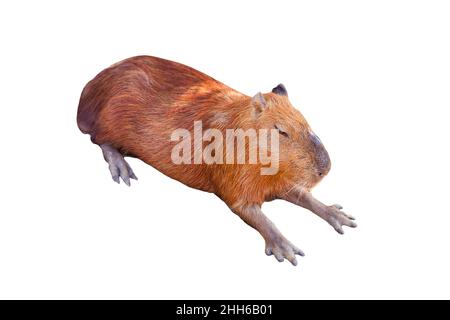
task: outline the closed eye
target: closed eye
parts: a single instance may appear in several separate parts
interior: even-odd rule
[[[289,135],[284,131],[279,128],[275,125],[276,126],[274,126],[277,131],[278,129],[279,134],[287,138],[289,138]]]

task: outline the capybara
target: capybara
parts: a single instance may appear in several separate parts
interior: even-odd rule
[[[305,254],[285,238],[271,221],[263,214],[261,207],[264,202],[276,199],[283,199],[305,208],[327,221],[338,233],[343,233],[343,226],[356,227],[353,217],[343,212],[340,205],[327,206],[314,198],[310,190],[329,172],[331,163],[326,149],[300,112],[291,105],[286,88],[281,83],[268,93],[247,96],[192,68],[178,63],[151,56],[138,56],[121,61],[102,71],[86,85],[81,95],[77,117],[78,127],[82,132],[90,135],[93,143],[99,145],[108,164],[113,180],[119,183],[121,178],[128,186],[136,176],[124,157],[136,157],[168,176],[194,188],[213,193],[223,200],[235,214],[260,233],[265,241],[265,251],[267,255],[274,255],[278,261],[289,260],[293,265],[297,264],[296,256]]]

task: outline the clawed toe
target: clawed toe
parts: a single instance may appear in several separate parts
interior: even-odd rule
[[[130,178],[136,180],[138,180],[137,176],[136,176],[128,163],[124,160],[125,164],[126,164],[129,175]]]

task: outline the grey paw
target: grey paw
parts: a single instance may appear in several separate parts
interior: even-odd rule
[[[112,178],[115,182],[120,183],[120,177],[126,185],[130,186],[130,179],[138,180],[137,176],[134,173],[130,166],[126,161],[122,155],[115,149],[108,145],[102,145],[101,148],[102,148],[105,160],[108,162]]]
[[[284,238],[279,238],[272,240],[266,241],[266,247],[265,252],[268,256],[273,255],[279,262],[283,262],[285,258],[289,261],[295,266],[297,265],[296,255],[304,256],[304,253],[289,241],[283,237]]]
[[[329,207],[327,221],[338,233],[343,234],[344,234],[343,226],[347,226],[353,228],[357,227],[357,225],[354,221],[355,219],[353,216],[349,215],[342,211],[343,207],[340,205],[336,204]]]
[[[126,185],[130,186],[130,179],[133,179],[138,180],[138,179],[129,165],[124,159],[118,160],[120,159],[118,159],[114,161],[109,163],[109,169],[111,173],[112,177],[112,178],[115,182],[120,183],[120,178],[124,181]]]

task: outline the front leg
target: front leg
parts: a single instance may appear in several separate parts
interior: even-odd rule
[[[285,238],[277,228],[263,213],[259,205],[247,205],[237,208],[232,208],[232,211],[236,213],[241,219],[260,233],[266,242],[266,247],[265,251],[267,255],[274,255],[276,259],[280,262],[284,261],[284,257],[294,265],[297,265],[296,254],[304,257],[304,253]]]
[[[354,228],[358,225],[352,220],[356,220],[352,216],[348,215],[342,211],[342,206],[338,205],[327,206],[313,197],[311,193],[303,189],[299,188],[294,188],[289,192],[281,197],[283,199],[300,206],[305,208],[311,211],[329,223],[338,233],[342,234],[344,233],[343,229],[343,225]]]

